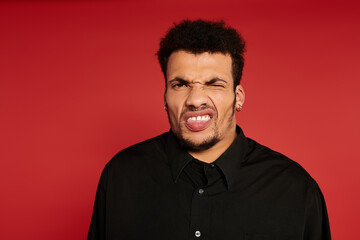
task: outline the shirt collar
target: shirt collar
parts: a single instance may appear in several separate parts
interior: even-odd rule
[[[248,150],[248,145],[247,140],[242,130],[239,126],[236,126],[236,131],[238,135],[234,141],[226,151],[216,160],[213,163],[220,168],[224,175],[225,176],[228,189],[230,189],[236,182],[239,176],[239,172],[242,165],[245,160],[245,156]]]
[[[185,167],[193,158],[192,156],[181,147],[176,137],[172,131],[170,129],[168,136],[166,148],[166,153],[168,157],[171,170],[173,178],[176,184],[180,174]]]
[[[239,126],[236,126],[236,131],[238,135],[234,141],[230,146],[218,159],[212,163],[219,167],[225,177],[228,189],[230,189],[236,181],[242,164],[245,160],[245,155],[248,149],[247,140]],[[182,148],[173,132],[170,130],[168,135],[166,151],[169,161],[169,163],[174,181],[177,182],[179,176],[185,167],[193,158],[193,157]]]

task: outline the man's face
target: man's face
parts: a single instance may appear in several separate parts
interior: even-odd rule
[[[186,148],[193,151],[199,151],[208,149],[220,142],[233,141],[236,123],[235,112],[235,108],[243,104],[244,98],[244,93],[242,88],[239,84],[234,91],[232,72],[232,60],[229,54],[213,53],[208,53],[194,54],[183,51],[176,51],[170,55],[167,67],[167,89],[164,96],[164,100],[168,110],[168,116],[171,128],[175,135]]]

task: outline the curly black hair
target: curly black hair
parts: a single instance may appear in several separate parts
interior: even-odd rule
[[[195,54],[205,53],[203,52],[229,54],[232,59],[232,74],[234,82],[234,90],[240,82],[242,76],[242,72],[244,64],[244,59],[243,55],[245,51],[245,42],[238,32],[234,28],[226,26],[224,21],[217,21],[217,22],[201,20],[197,20],[193,21],[189,20],[185,20],[177,24],[175,23],[173,27],[168,30],[164,38],[161,39],[160,46],[157,54],[160,65],[166,81],[166,77],[167,65],[170,55],[177,50],[183,50]]]

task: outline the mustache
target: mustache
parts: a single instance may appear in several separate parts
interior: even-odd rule
[[[182,110],[181,116],[182,116],[186,113],[190,111],[192,112],[201,111],[206,109],[210,109],[215,113],[216,113],[216,109],[212,106],[210,106],[206,104],[202,105],[200,107],[196,107],[192,105],[186,106],[186,108]]]

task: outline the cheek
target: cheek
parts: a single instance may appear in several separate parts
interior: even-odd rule
[[[179,95],[170,94],[172,95],[168,95],[165,97],[168,107],[168,111],[169,113],[171,118],[175,119],[179,119],[183,108],[183,105],[184,99],[181,95],[177,94]]]
[[[214,94],[211,99],[219,115],[218,117],[220,118],[224,118],[228,117],[229,114],[232,114],[233,110],[234,103],[234,99],[235,97],[233,93],[228,93],[226,94]]]
[[[173,123],[178,122],[178,119],[180,118],[177,117],[178,115],[176,111],[175,112],[173,108],[170,112],[169,110],[169,115],[170,119]]]
[[[174,124],[180,121],[181,109],[179,108],[180,107],[171,103],[168,103],[168,114],[170,121]]]

